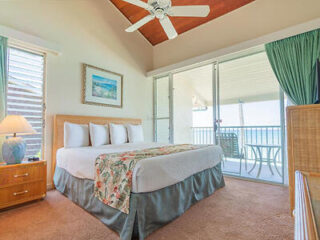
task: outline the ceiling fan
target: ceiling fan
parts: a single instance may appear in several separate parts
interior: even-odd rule
[[[122,0],[134,5],[138,6],[147,10],[148,10],[151,14],[143,18],[128,28],[127,27],[126,32],[132,32],[138,29],[142,26],[154,19],[157,18],[162,26],[165,32],[169,39],[173,39],[178,35],[168,16],[175,17],[207,17],[210,12],[210,7],[207,5],[199,5],[177,6],[171,6],[171,0],[148,0],[148,3],[144,2],[140,0]]]

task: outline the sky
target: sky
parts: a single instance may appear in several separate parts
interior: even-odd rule
[[[273,100],[271,101],[256,102],[248,103],[243,103],[244,126],[263,126],[280,125],[280,100]],[[220,119],[222,119],[221,126],[240,126],[239,108],[239,104],[229,104],[227,105],[221,105],[220,110]],[[206,111],[193,112],[193,121],[194,127],[210,127],[213,125],[212,122],[212,107],[208,107],[208,110]]]

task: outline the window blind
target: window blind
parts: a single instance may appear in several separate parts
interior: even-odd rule
[[[42,55],[11,47],[10,46],[8,57],[8,79],[7,102],[7,114],[12,115],[23,115],[37,132],[37,134],[31,135],[22,135],[27,144],[26,157],[35,156],[41,157],[44,121],[43,116],[45,106],[44,103],[44,93],[43,89],[44,83],[44,55]]]

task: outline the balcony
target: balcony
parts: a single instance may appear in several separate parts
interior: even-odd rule
[[[227,174],[273,182],[282,182],[282,169],[281,144],[281,126],[229,126],[227,127],[220,127],[219,134],[217,138],[224,152],[223,162],[222,167],[224,172]],[[214,140],[214,132],[212,127],[193,127],[192,130],[194,144],[213,144]]]

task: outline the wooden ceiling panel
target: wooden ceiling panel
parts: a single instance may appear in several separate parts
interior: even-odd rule
[[[239,8],[256,0],[172,0],[172,6],[197,5],[210,5],[210,13],[207,17],[203,18],[193,17],[170,17],[171,20],[178,34],[180,34],[192,29],[221,16]],[[158,20],[159,19],[155,19],[141,27],[139,30],[144,36],[152,45],[156,45],[168,39]],[[132,24],[136,22],[149,14],[147,10],[141,8],[123,1],[121,0],[110,0],[122,13]],[[141,1],[147,2],[147,0],[143,0]]]

